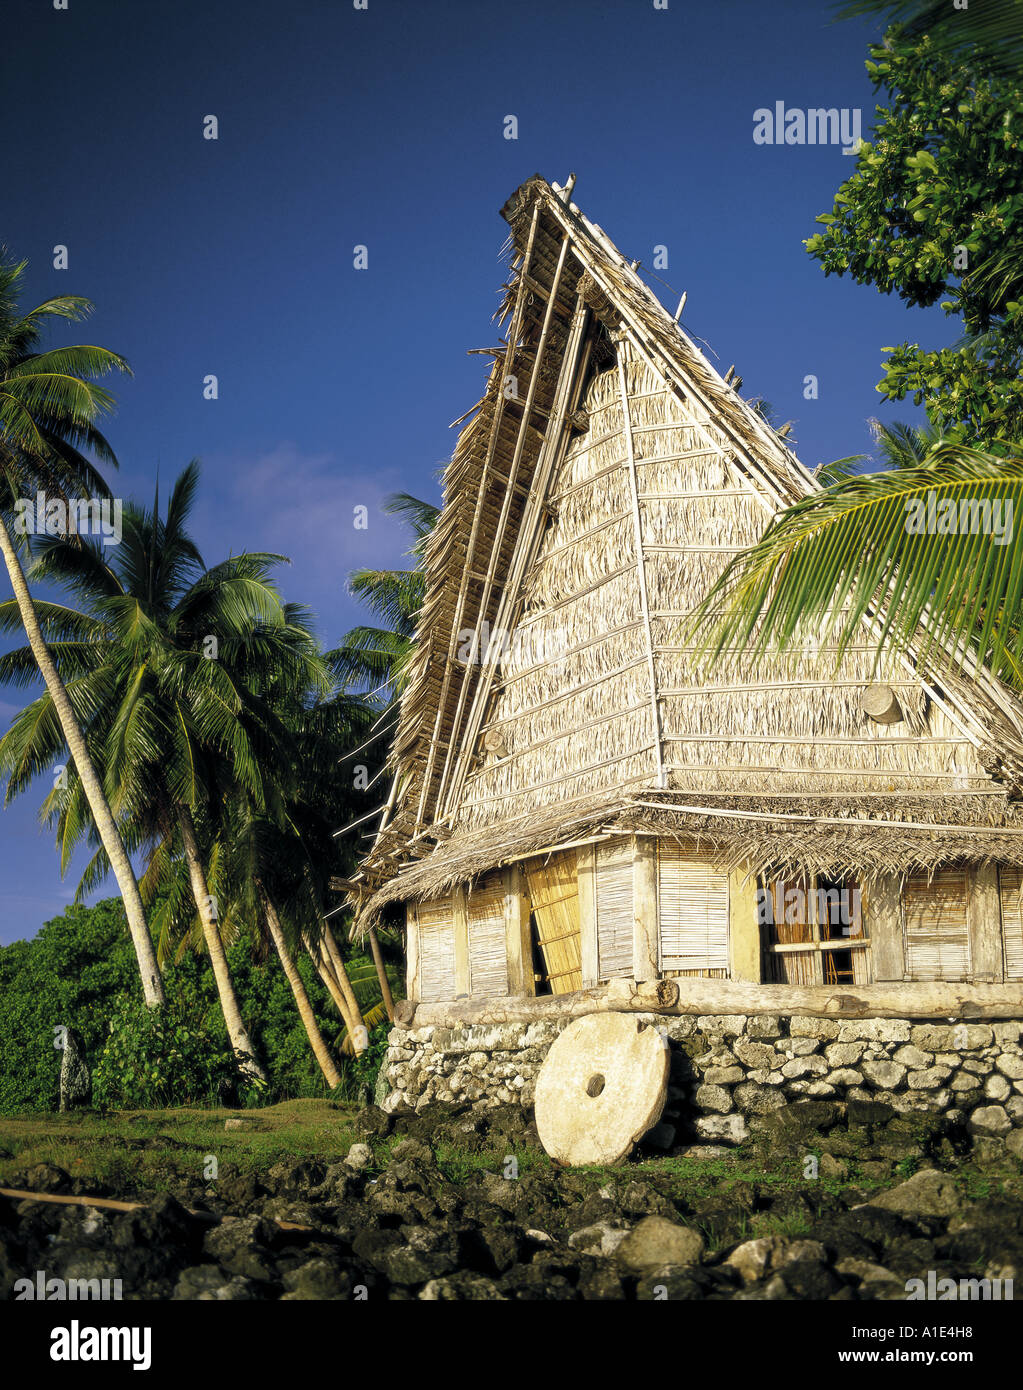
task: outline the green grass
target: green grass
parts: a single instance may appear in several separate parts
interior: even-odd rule
[[[285,1158],[317,1158],[328,1163],[343,1158],[356,1138],[350,1121],[357,1108],[316,1099],[287,1101],[258,1111],[186,1109],[124,1112],[107,1116],[89,1114],[35,1115],[23,1118],[0,1118],[0,1147],[12,1156],[0,1159],[0,1185],[9,1187],[11,1174],[43,1162],[58,1165],[72,1176],[137,1193],[164,1191],[181,1183],[201,1181],[206,1155],[216,1155],[222,1170],[260,1174]],[[246,1128],[226,1131],[225,1119],[240,1116]]]

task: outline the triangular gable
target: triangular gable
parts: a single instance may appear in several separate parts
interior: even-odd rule
[[[508,347],[496,361],[479,411],[461,435],[445,479],[444,510],[426,551],[427,595],[420,626],[420,646],[403,703],[393,754],[396,776],[386,826],[371,857],[385,870],[416,837],[431,841],[459,824],[467,779],[479,776],[478,761],[488,730],[497,761],[501,756],[501,674],[494,660],[467,664],[458,659],[465,633],[512,629],[536,590],[545,547],[558,544],[548,502],[579,435],[581,394],[609,364],[594,361],[609,330],[622,344],[620,355],[682,411],[727,479],[761,513],[761,521],[819,486],[761,418],[724,382],[595,224],[588,222],[562,192],[535,178],[519,189],[504,210],[518,254],[517,272],[504,307]],[[988,769],[1017,771],[1023,751],[1023,724],[1015,698],[984,672],[978,682],[944,676],[941,688],[902,657],[892,683],[917,692],[941,709],[950,737],[970,745],[974,760],[956,792],[979,790]],[[661,735],[657,752],[635,777],[653,787],[666,785]],[[647,693],[650,720],[657,723],[657,676],[652,671]],[[566,774],[552,745],[548,750],[548,772],[555,781]],[[639,497],[645,511],[655,504]]]

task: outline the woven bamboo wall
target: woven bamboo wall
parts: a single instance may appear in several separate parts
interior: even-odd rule
[[[726,870],[706,856],[698,857],[673,842],[659,842],[657,848],[657,888],[661,971],[666,974],[682,977],[695,974],[727,979],[729,965],[729,884]]]
[[[601,981],[633,974],[633,854],[631,842],[626,839],[598,846],[596,851],[595,890],[598,976]]]
[[[903,896],[905,928],[906,968],[909,978],[919,980],[968,980],[971,972],[971,956],[969,926],[969,880],[965,870],[949,870],[936,873],[931,879],[921,873],[907,878]]]
[[[468,941],[469,986],[471,995],[498,996],[508,993],[508,970],[506,936],[505,884],[503,874],[499,871],[473,884],[466,896],[466,922]]]
[[[1005,980],[1023,980],[1023,911],[1021,907],[1021,892],[1023,888],[1023,872],[1016,868],[1002,868],[998,871],[1000,904],[1002,912]]]
[[[449,900],[437,900],[409,906],[410,926],[418,932],[419,966],[419,998],[425,1002],[443,1001],[455,997],[454,940],[452,908]]]

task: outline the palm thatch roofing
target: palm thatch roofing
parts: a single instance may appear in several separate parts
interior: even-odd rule
[[[391,755],[394,779],[379,833],[351,891],[364,923],[386,902],[437,896],[478,873],[573,840],[636,831],[696,838],[736,866],[801,865],[825,874],[932,867],[951,858],[1023,863],[1023,819],[1013,805],[1023,781],[1023,704],[988,672],[927,669],[911,655],[885,655],[877,666],[870,630],[838,660],[834,647],[813,639],[752,669],[744,651],[729,651],[709,669],[684,636],[685,621],[731,554],[755,542],[773,515],[820,486],[771,427],[712,366],[600,228],[582,215],[566,190],[535,176],[518,188],[501,212],[511,229],[511,274],[497,319],[505,330],[481,401],[465,424],[444,477],[442,513],[425,549],[425,601]],[[901,719],[878,724],[860,706],[865,689],[880,682],[896,695]]]

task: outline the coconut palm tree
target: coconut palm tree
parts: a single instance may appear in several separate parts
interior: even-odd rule
[[[102,755],[105,790],[129,848],[158,863],[157,853],[179,855],[187,869],[191,895],[209,955],[230,1040],[245,1074],[258,1082],[266,1079],[242,1018],[232,983],[207,866],[215,845],[218,819],[226,797],[240,787],[261,809],[280,800],[273,773],[288,745],[288,734],[261,694],[276,682],[328,683],[301,612],[283,604],[268,574],[282,556],[243,553],[207,570],[185,527],[199,481],[198,464],[192,463],[177,480],[164,517],[131,504],[124,508],[122,542],[112,563],[93,542],[49,537],[39,544],[32,574],[67,586],[85,606],[73,616],[84,637],[66,658],[70,692],[85,715],[86,737]],[[0,764],[11,768],[8,795],[15,795],[51,764],[59,742],[48,693],[22,712],[0,744]],[[42,815],[57,826],[63,868],[83,839],[96,843],[95,825],[79,777],[71,777],[47,796]],[[110,867],[102,842],[83,875],[82,888],[91,887]],[[26,660],[23,651],[0,660],[0,678]]]
[[[386,626],[359,625],[350,630],[339,647],[327,655],[335,678],[345,685],[385,689],[392,694],[400,694],[407,677],[407,666],[413,652],[415,631],[425,592],[422,559],[426,541],[439,515],[439,508],[401,491],[392,495],[384,502],[384,510],[407,521],[413,529],[416,540],[408,553],[417,563],[407,570],[381,570],[361,569],[351,572],[348,586],[351,593],[366,604]]]
[[[49,501],[64,505],[95,496],[109,497],[109,490],[83,450],[116,467],[113,451],[94,423],[100,414],[113,408],[113,397],[94,380],[115,371],[130,372],[124,358],[98,346],[82,345],[37,352],[44,327],[51,318],[78,322],[92,312],[90,302],[77,296],[57,296],[22,314],[17,304],[26,263],[14,263],[0,256],[0,548],[12,585],[18,617],[28,639],[31,677],[38,672],[44,680],[64,742],[76,767],[101,840],[120,889],[147,1005],[156,1007],[164,1004],[164,991],[133,867],[102,789],[102,783],[88,749],[76,711],[48,647],[7,519],[17,501],[45,494]],[[52,609],[50,625],[57,635],[75,640],[74,623],[62,626]]]
[[[215,840],[208,855],[210,892],[219,904],[221,931],[229,936],[248,925],[276,950],[289,981],[313,1051],[329,1085],[335,1085],[334,1068],[293,957],[304,945],[338,1008],[346,1027],[341,1046],[358,1054],[368,1045],[367,1029],[378,1021],[378,1010],[391,1014],[390,983],[379,999],[367,997],[365,969],[357,965],[354,980],[328,928],[326,901],[332,873],[351,869],[350,858],[331,831],[338,818],[352,813],[351,793],[335,768],[343,752],[363,738],[378,708],[364,697],[334,690],[325,697],[320,691],[277,681],[258,691],[287,729],[290,763],[276,765],[273,776],[280,795],[272,814],[260,808],[241,788],[226,789]],[[145,898],[152,895],[158,903],[153,922],[158,929],[161,956],[191,939],[193,918],[180,854],[166,842],[153,858],[142,885]]]
[[[932,450],[940,443],[942,437],[940,431],[929,422],[922,425],[912,425],[902,422],[886,425],[874,418],[870,426],[879,455],[886,470],[900,470],[920,467],[927,462]]]
[[[328,905],[332,875],[351,868],[351,851],[346,852],[332,831],[338,819],[352,814],[352,794],[336,767],[347,750],[362,740],[379,708],[371,700],[336,688],[327,692],[295,682],[260,691],[288,732],[288,764],[276,770],[281,802],[268,814],[241,788],[232,796],[219,838],[232,911],[260,924],[279,956],[292,986],[312,1047],[329,1081],[329,1073],[322,1060],[323,1045],[308,1001],[296,987],[300,980],[289,957],[304,944],[342,1014],[351,1051],[362,1052],[368,1044],[367,1021],[347,967],[328,927]]]
[[[349,592],[364,601],[386,626],[359,625],[348,632],[339,647],[324,656],[335,679],[343,686],[383,691],[392,703],[401,693],[407,681],[409,664],[415,649],[415,634],[426,588],[423,561],[426,542],[440,514],[440,509],[404,491],[391,495],[384,503],[384,511],[402,517],[411,527],[416,538],[408,553],[416,564],[407,570],[354,570],[349,579]],[[394,1010],[391,989],[377,931],[371,927],[367,934],[386,1016],[393,1020]],[[391,730],[382,719],[378,722],[377,739]],[[328,947],[332,939],[328,929],[326,937]]]
[[[237,792],[230,794],[221,814],[217,842],[210,857],[211,868],[210,885],[218,903],[222,930],[229,935],[245,924],[253,928],[253,935],[268,942],[278,957],[290,987],[312,1051],[328,1086],[333,1089],[341,1082],[340,1074],[320,1029],[294,955],[295,938],[278,913],[281,879],[278,856],[282,843],[287,844],[286,834],[273,821],[256,810],[247,798]],[[183,861],[166,842],[151,866],[153,877],[143,888],[160,892],[162,945],[178,941],[178,951],[193,939],[194,912],[189,914],[181,884]]]

